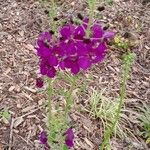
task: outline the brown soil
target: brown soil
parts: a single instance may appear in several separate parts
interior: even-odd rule
[[[39,144],[38,135],[39,131],[45,127],[45,110],[43,109],[43,105],[46,99],[46,91],[35,88],[35,80],[37,76],[38,64],[38,59],[34,51],[34,46],[35,40],[40,32],[41,31],[50,30],[49,19],[48,17],[44,12],[47,6],[42,7],[39,1],[33,0],[0,0],[0,111],[7,107],[11,114],[11,119],[7,122],[0,121],[0,150],[8,149],[17,150],[41,150],[44,148]],[[136,59],[132,69],[132,73],[127,88],[126,109],[133,111],[137,105],[141,107],[143,101],[150,104],[150,33],[150,3],[145,1],[125,0],[113,0],[115,1],[112,6],[105,3],[101,4],[98,0],[96,4],[105,6],[105,10],[100,13],[104,16],[103,21],[109,23],[111,28],[115,30],[123,36],[128,35],[125,39],[133,41],[130,51],[136,53]],[[122,64],[121,57],[125,51],[112,46],[109,51],[106,60],[86,72],[85,75],[88,76],[88,74],[93,75],[94,80],[90,80],[88,93],[92,87],[101,90],[106,89],[105,95],[113,99],[118,96],[119,90],[119,80],[121,65]],[[76,125],[75,132],[76,135],[75,150],[98,150],[98,146],[102,141],[102,137],[103,133],[101,123],[100,121],[89,118],[89,115],[85,113],[81,113],[74,110],[70,116]],[[111,143],[113,150],[146,150],[148,147],[142,138],[138,135],[139,127],[134,121],[132,112],[128,114],[130,124],[124,121],[124,124],[132,133],[128,139],[112,138]],[[75,17],[77,13],[86,10],[86,4],[84,0],[69,0],[67,1],[57,1],[61,11],[60,14],[68,18],[71,16]],[[80,97],[81,108],[82,106],[88,107],[88,103],[85,98]],[[100,18],[101,14],[96,17]]]

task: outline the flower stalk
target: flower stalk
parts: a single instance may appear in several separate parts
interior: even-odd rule
[[[47,88],[48,92],[48,126],[49,132],[52,130],[51,126],[52,114],[52,108],[51,99],[53,91],[52,86],[52,80],[50,79],[46,80],[48,81],[48,90]],[[50,139],[49,138],[49,140],[50,140]],[[49,142],[50,144],[50,141]]]
[[[104,136],[104,141],[100,147],[100,150],[104,150],[107,145],[112,134],[116,125],[120,118],[121,109],[123,104],[124,104],[124,100],[126,95],[126,87],[129,75],[129,74],[131,67],[132,64],[134,59],[134,55],[131,53],[129,53],[124,56],[123,64],[124,62],[123,66],[123,70],[121,84],[120,94],[120,98],[117,110],[116,109],[116,114],[114,122],[113,122],[111,127],[108,129],[107,130]]]
[[[55,23],[54,19],[56,16],[56,7],[55,0],[51,0],[52,6],[52,10],[50,12],[51,16],[52,30],[53,32],[54,30],[54,34],[57,29],[56,26],[56,21]]]
[[[107,41],[108,41],[114,38],[115,34],[113,31],[106,31],[102,29],[100,24],[93,22],[95,5],[96,0],[88,0],[90,10],[89,14],[89,18],[83,18],[82,23],[80,24],[68,23],[57,29],[57,23],[55,18],[57,14],[57,8],[55,0],[51,0],[51,9],[49,13],[51,21],[51,31],[42,32],[39,36],[37,40],[35,49],[39,58],[40,75],[48,77],[48,81],[47,79],[48,86],[47,90],[48,94],[48,100],[47,104],[48,110],[47,115],[48,121],[47,125],[48,129],[48,143],[53,150],[53,147],[59,147],[63,145],[64,138],[60,139],[61,135],[61,129],[68,125],[68,114],[70,110],[73,103],[72,93],[76,85],[76,79],[79,79],[75,76],[82,70],[86,70],[96,63],[101,62],[104,58],[106,54],[107,46]],[[59,114],[52,114],[52,104],[51,97],[52,99],[53,89],[52,82],[51,78],[54,78],[59,70],[69,70],[73,74],[69,77],[70,85],[70,89],[65,93],[66,103],[63,114],[62,112],[59,119]],[[71,144],[67,146],[72,147],[73,143],[73,136],[72,131],[66,134],[71,134],[72,139],[66,137],[66,145]],[[44,83],[42,79],[38,77],[36,84],[40,89]],[[88,35],[88,38],[84,37]],[[46,134],[43,138],[45,139]],[[68,139],[70,140],[68,144]],[[57,142],[59,143],[57,146]],[[104,39],[106,40],[99,40]]]
[[[74,89],[76,82],[76,77],[72,76],[71,85],[70,89],[67,94],[66,99],[65,113],[65,117],[67,118],[68,110],[69,112],[72,102],[72,93]]]
[[[90,8],[89,13],[89,20],[86,32],[87,37],[89,38],[91,33],[91,29],[89,28],[91,28],[94,16],[95,5],[95,1],[97,0],[88,0],[89,10]]]

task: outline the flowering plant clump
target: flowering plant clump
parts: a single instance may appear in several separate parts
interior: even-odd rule
[[[91,65],[99,62],[103,60],[105,56],[107,48],[107,41],[113,38],[115,34],[115,33],[111,31],[103,30],[102,26],[98,23],[94,23],[90,28],[90,34],[88,37],[86,33],[88,26],[89,19],[88,18],[84,18],[82,22],[83,23],[79,25],[73,24],[67,24],[60,28],[57,37],[55,36],[53,31],[41,33],[37,41],[36,45],[37,55],[39,56],[40,60],[40,73],[50,78],[51,78],[55,77],[56,73],[59,69],[64,70],[69,69],[74,75],[80,72],[80,70],[85,70],[91,67]],[[42,82],[41,84],[36,84],[41,86]]]
[[[37,54],[39,58],[40,74],[44,76],[48,77],[47,81],[48,85],[47,89],[48,97],[48,101],[47,105],[48,109],[47,117],[48,121],[47,128],[48,126],[48,137],[45,131],[40,133],[39,141],[44,145],[46,150],[51,149],[61,149],[66,150],[74,147],[74,133],[72,128],[70,128],[68,116],[70,110],[73,103],[73,99],[72,95],[73,91],[76,86],[76,78],[74,75],[78,74],[80,71],[89,69],[92,65],[102,61],[106,54],[106,50],[108,49],[107,44],[108,41],[114,38],[115,34],[113,31],[109,31],[99,23],[93,20],[94,16],[94,11],[96,0],[88,0],[89,9],[90,9],[89,13],[89,18],[85,18],[80,14],[77,15],[80,20],[78,24],[74,23],[73,19],[71,18],[70,22],[62,26],[57,30],[57,26],[56,21],[58,21],[56,14],[57,7],[54,1],[55,0],[51,0],[52,4],[51,20],[52,30],[41,33],[38,38],[36,42],[36,47],[35,47]],[[67,78],[71,85],[67,91],[63,91],[65,99],[64,105],[64,109],[58,109],[58,107],[52,107],[52,103],[51,99],[53,95],[53,80],[48,79],[50,78],[54,78],[59,70],[67,71],[69,70],[73,74]],[[43,87],[44,83],[42,77],[36,78],[36,86],[40,88]],[[99,12],[105,9],[103,8],[99,8]],[[62,119],[59,119],[60,114],[63,115]],[[56,109],[55,114],[51,109]],[[62,77],[66,79],[63,75]]]
[[[86,70],[92,66],[92,65],[102,61],[105,56],[107,48],[107,42],[114,38],[115,33],[111,31],[108,31],[101,26],[98,22],[91,23],[91,19],[87,18],[83,18],[82,16],[78,15],[78,17],[82,20],[81,24],[76,24],[72,23],[68,23],[59,28],[58,32],[54,33],[53,31],[42,32],[39,36],[36,43],[36,52],[40,59],[39,65],[40,67],[40,74],[49,78],[54,78],[59,70],[64,70],[64,71],[69,69],[73,75],[77,74],[82,70]],[[58,131],[56,127],[51,125],[54,123],[57,127],[57,119],[53,117],[51,110],[52,110],[51,102],[52,88],[51,80],[47,80],[48,82],[48,96],[49,94],[48,103],[48,126],[49,130],[48,134],[51,139],[47,139],[47,135],[44,131],[40,135],[40,139],[41,143],[45,145],[45,150],[50,148],[48,144],[49,143],[52,149],[55,147],[53,142],[55,139],[59,139],[58,145],[61,147],[65,144],[65,148],[69,149],[74,146],[74,134],[72,128],[68,128],[65,133],[65,139],[62,137],[56,138],[56,134]],[[67,116],[68,110],[70,110],[70,106],[72,103],[72,97],[71,97],[75,83],[75,81],[72,75],[72,80],[71,84],[70,89],[66,95],[66,103],[64,115],[65,117],[64,119],[65,123],[63,124],[68,124],[66,120]],[[44,85],[43,79],[40,77],[36,79],[36,86],[40,88]],[[66,141],[63,144],[62,140]],[[67,128],[64,126],[65,130]],[[54,132],[51,131],[54,130]]]

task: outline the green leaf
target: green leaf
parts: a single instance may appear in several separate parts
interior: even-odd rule
[[[3,112],[3,117],[7,119],[8,120],[9,120],[11,115],[10,114],[8,110],[9,109],[5,109]]]

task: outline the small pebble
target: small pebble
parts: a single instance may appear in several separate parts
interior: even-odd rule
[[[104,6],[100,6],[96,9],[99,11],[101,11],[105,10],[105,7]]]
[[[45,14],[49,14],[49,11],[47,10],[44,11]]]
[[[103,27],[103,30],[107,30],[109,27],[109,25],[107,25]]]
[[[79,14],[78,12],[77,17],[81,20],[83,20],[83,17],[80,12]]]
[[[49,33],[53,35],[54,33],[54,31],[50,30]]]
[[[56,17],[53,18],[54,21],[58,21],[59,19]]]
[[[125,38],[130,38],[131,36],[132,35],[128,32],[125,32],[123,36]]]

